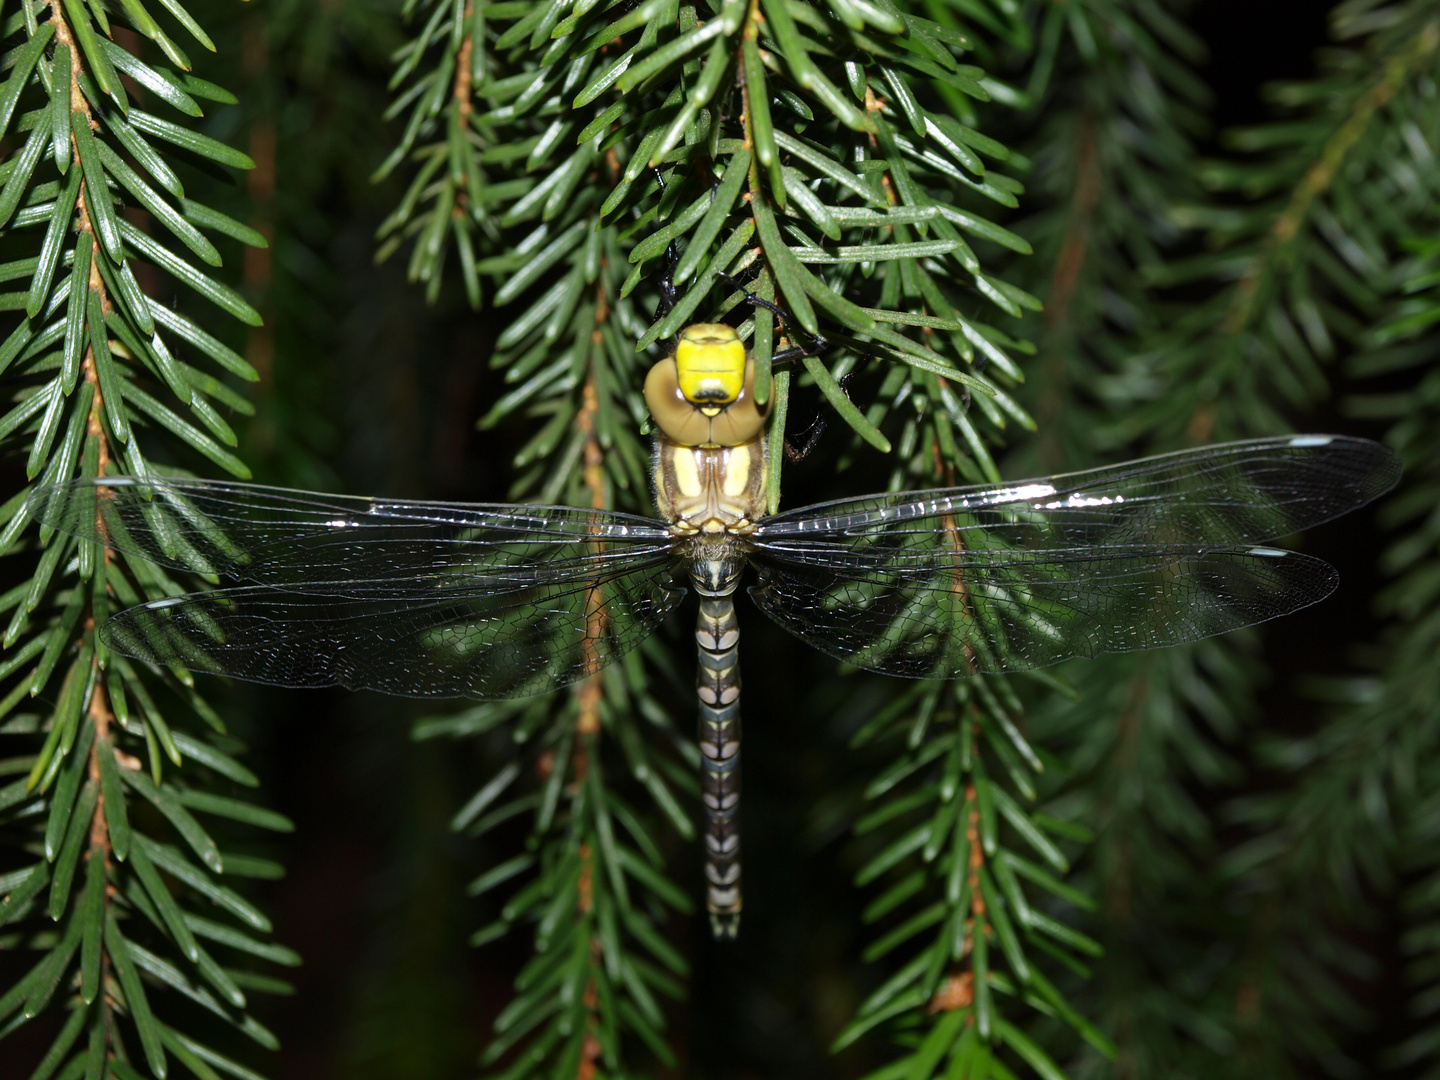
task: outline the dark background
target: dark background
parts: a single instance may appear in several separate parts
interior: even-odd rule
[[[255,397],[260,411],[240,445],[260,480],[352,492],[474,500],[504,500],[517,430],[474,431],[499,385],[484,363],[496,316],[472,314],[448,291],[434,310],[403,276],[404,255],[375,268],[371,235],[399,194],[393,183],[374,188],[365,180],[399,130],[377,119],[385,104],[386,54],[398,40],[391,6],[273,4],[236,11],[211,4],[211,26],[239,97],[230,137],[256,158],[258,169],[230,194],[232,211],[274,236],[269,253],[237,255],[250,295],[262,297],[267,326],[247,346],[267,377]],[[259,1002],[257,1014],[282,1040],[282,1054],[253,1053],[246,1062],[276,1080],[458,1077],[472,1075],[482,1042],[529,950],[524,937],[472,950],[465,938],[491,917],[489,907],[465,900],[464,883],[499,856],[505,836],[481,845],[452,835],[447,824],[495,761],[465,744],[412,741],[409,721],[428,710],[412,703],[338,691],[302,693],[235,687],[226,710],[263,780],[265,803],[291,818],[297,830],[256,848],[290,868],[287,879],[261,884],[254,897],[275,920],[277,939],[304,955],[293,997]],[[746,913],[739,943],[716,946],[700,917],[687,928],[694,971],[689,1004],[673,1011],[687,1075],[721,1078],[857,1076],[881,1063],[875,1048],[830,1057],[825,1048],[877,976],[857,960],[863,944],[859,894],[848,884],[857,864],[845,831],[867,765],[843,740],[868,707],[870,690],[790,640],[742,603],[746,664]],[[1326,34],[1324,4],[1203,0],[1191,21],[1207,42],[1217,129],[1267,117],[1259,90],[1267,80],[1310,76]],[[1333,600],[1266,632],[1267,650],[1281,662],[1264,706],[1284,724],[1308,722],[1287,675],[1339,660],[1335,624],[1353,629],[1365,619],[1375,550],[1367,517],[1357,515],[1314,536],[1310,550],[1339,564],[1347,583]],[[857,490],[854,475],[836,479],[820,464],[834,457],[822,446],[810,463],[788,474],[792,504]],[[0,1045],[0,1078],[22,1075],[47,1043],[53,1019]],[[676,849],[685,877],[700,892],[695,850]],[[819,687],[797,700],[797,686]]]

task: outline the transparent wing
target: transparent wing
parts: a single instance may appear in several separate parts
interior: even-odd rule
[[[170,567],[237,577],[294,591],[384,598],[433,597],[436,591],[460,588],[503,591],[545,583],[587,582],[607,566],[616,576],[669,550],[674,541],[661,522],[629,515],[572,508],[495,504],[454,504],[347,497],[229,482],[115,477],[40,487],[28,500],[33,516],[46,525]]]
[[[1391,451],[1371,441],[1326,436],[1308,436],[1225,444],[1081,473],[1011,484],[884,495],[808,507],[765,520],[751,537],[761,584],[751,594],[766,613],[818,649],[865,667],[901,676],[940,677],[1041,667],[1075,656],[1173,645],[1257,623],[1314,603],[1334,589],[1336,573],[1323,561],[1255,545],[1356,509],[1390,488],[1399,477],[1399,463]]]
[[[41,487],[29,500],[34,517],[60,530],[174,568],[242,577],[259,585],[155,601],[121,612],[101,632],[112,648],[141,659],[286,686],[342,685],[410,696],[510,697],[542,692],[592,673],[625,653],[653,630],[684,593],[672,585],[674,539],[659,522],[633,516],[572,508],[400,501],[316,494],[239,483],[117,477]]]
[[[450,589],[400,595],[302,593],[268,586],[250,586],[158,600],[122,611],[105,624],[101,636],[113,649],[139,659],[286,687],[341,686],[407,696],[502,698],[537,694],[590,675],[622,656],[653,630],[685,593],[675,586],[668,557],[616,573],[599,573],[585,584],[538,584],[504,593],[488,589]]]
[[[1394,486],[1400,475],[1399,457],[1381,443],[1348,437],[1310,435],[1236,442],[1162,455],[1099,469],[1013,483],[898,493],[814,505],[767,518],[755,532],[755,540],[768,548],[781,548],[794,539],[813,551],[826,544],[851,545],[870,537],[887,544],[906,531],[930,535],[938,545],[985,546],[1087,549],[1100,546],[1160,543],[1229,546],[1258,543],[1308,528],[1363,506]]]
[[[1045,667],[1070,658],[1163,647],[1198,640],[1277,617],[1317,602],[1334,590],[1339,577],[1327,563],[1304,555],[1267,548],[1198,550],[1141,546],[1108,551],[1039,553],[993,552],[971,558],[836,560],[825,566],[768,559],[757,562],[761,583],[749,590],[754,600],[771,618],[819,650],[863,668],[903,677],[942,678]]]

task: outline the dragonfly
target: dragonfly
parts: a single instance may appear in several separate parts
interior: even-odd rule
[[[1041,479],[868,495],[766,515],[766,410],[754,400],[754,363],[733,327],[703,323],[683,330],[673,353],[649,370],[644,395],[656,424],[653,485],[658,517],[564,506],[447,503],[321,494],[241,483],[179,478],[106,476],[39,487],[28,505],[42,524],[168,567],[239,579],[245,584],[151,600],[113,615],[100,632],[110,649],[146,661],[286,687],[340,686],[414,697],[509,698],[544,693],[596,674],[654,632],[690,590],[697,594],[697,679],[708,910],[716,937],[734,938],[740,921],[740,683],[735,595],[748,568],[750,598],[767,616],[810,645],[855,667],[909,679],[944,679],[1036,669],[1072,658],[1180,645],[1262,622],[1321,601],[1337,586],[1337,572],[1323,560],[1271,546],[1270,542],[1357,509],[1391,488],[1401,475],[1397,455],[1379,443],[1344,436],[1304,435],[1225,443]]]

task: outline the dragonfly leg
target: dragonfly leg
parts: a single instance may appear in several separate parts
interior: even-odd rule
[[[738,661],[738,629],[732,597],[701,597],[696,633],[698,648],[697,694],[699,699],[699,745],[702,755],[702,794],[706,816],[705,830],[707,902],[716,939],[732,939],[737,935],[741,906],[740,872],[739,793],[740,683]]]
[[[664,253],[664,272],[658,284],[660,294],[652,321],[657,321],[664,316],[669,314],[676,304],[677,296],[673,276],[681,255],[674,241],[668,244]],[[654,168],[652,173],[663,197],[666,187],[663,174],[659,168]],[[674,342],[672,337],[671,341],[672,347]]]

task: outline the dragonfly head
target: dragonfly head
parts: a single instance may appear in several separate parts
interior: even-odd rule
[[[755,406],[753,391],[754,365],[736,331],[726,324],[694,324],[681,331],[674,355],[657,363],[646,377],[645,400],[658,426],[672,440],[690,446],[715,445],[738,446],[754,438],[763,428],[768,412]]]

